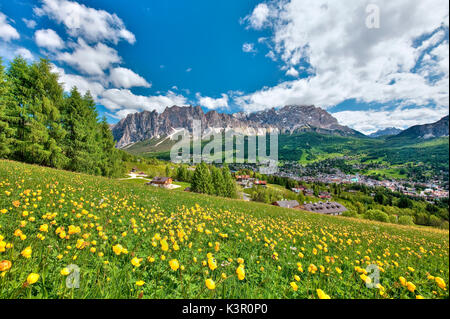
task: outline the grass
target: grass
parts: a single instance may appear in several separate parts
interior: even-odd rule
[[[280,208],[257,203],[161,189],[123,180],[115,180],[7,161],[0,161],[0,270],[0,298],[318,298],[318,288],[332,298],[415,298],[419,295],[425,298],[448,298],[449,262],[449,231],[396,225],[337,217]],[[363,280],[366,266],[377,263],[380,271],[380,287],[368,289]],[[60,272],[72,264],[80,268],[79,289],[66,288],[66,279],[75,275]],[[204,283],[208,278],[215,282],[215,289],[209,289]],[[40,275],[36,282],[26,280],[31,273]]]

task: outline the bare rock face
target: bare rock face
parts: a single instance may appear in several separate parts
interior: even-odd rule
[[[439,137],[449,136],[449,116],[447,115],[438,121],[434,123],[413,126],[403,131],[399,134],[392,138],[417,138],[428,139],[432,138]]]
[[[149,139],[162,137],[173,133],[175,129],[184,128],[192,132],[193,120],[200,120],[202,125],[202,131],[214,131],[214,129],[231,129],[247,135],[256,135],[263,129],[285,133],[292,133],[304,130],[326,133],[335,133],[341,135],[359,135],[362,134],[345,126],[339,125],[336,119],[323,109],[312,106],[286,106],[278,110],[272,109],[249,114],[242,113],[229,114],[212,111],[206,113],[198,106],[190,106],[184,107],[175,106],[167,108],[161,113],[145,111],[129,115],[111,128],[119,149],[133,143]]]

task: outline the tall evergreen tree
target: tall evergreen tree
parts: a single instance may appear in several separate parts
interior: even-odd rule
[[[103,176],[119,176],[123,173],[122,160],[119,151],[115,147],[115,142],[111,131],[105,117],[104,116],[99,124],[99,133],[100,131],[99,141],[101,145],[101,155],[100,166]]]
[[[59,110],[63,101],[63,91],[58,81],[58,76],[50,71],[50,63],[43,59],[30,65],[21,57],[17,57],[11,63],[7,75],[11,95],[11,102],[7,107],[6,113],[10,127],[15,131],[13,142],[14,148],[13,158],[24,161],[57,167],[61,167],[66,159],[59,145],[64,136],[60,121],[60,114]]]
[[[65,145],[67,156],[71,159],[67,168],[71,170],[96,174],[101,174],[101,169],[99,163],[101,159],[99,155],[100,149],[97,140],[99,133],[97,129],[97,114],[95,110],[95,105],[89,93],[82,97],[75,86],[71,91],[69,96],[66,101],[64,111],[64,127],[67,132],[66,145]]]
[[[212,165],[211,170],[211,175],[213,190],[214,195],[225,197],[227,196],[227,195],[224,178],[220,169]]]
[[[9,94],[8,82],[7,82],[3,64],[0,57],[0,158],[7,157],[11,151],[10,146],[11,140],[11,136],[13,132],[8,123],[7,119],[6,110],[10,95]]]
[[[227,165],[225,164],[222,169],[222,173],[224,181],[225,187],[225,191],[226,197],[235,198],[237,197],[237,193],[236,184]]]
[[[192,179],[191,187],[192,191],[199,193],[209,194],[213,194],[213,190],[211,177],[210,172],[207,165],[203,162],[201,162],[201,163],[197,165]]]

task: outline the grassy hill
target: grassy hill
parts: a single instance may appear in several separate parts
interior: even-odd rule
[[[252,298],[318,298],[318,288],[332,298],[448,298],[449,264],[449,232],[435,229],[394,225],[339,217],[332,217],[250,202],[155,188],[135,183],[46,168],[9,161],[0,161],[0,298]],[[365,284],[364,271],[369,264],[377,264],[380,271],[380,287],[368,289]],[[66,288],[67,267],[73,263],[80,271],[79,289]],[[31,272],[40,275],[36,282],[26,282]]]

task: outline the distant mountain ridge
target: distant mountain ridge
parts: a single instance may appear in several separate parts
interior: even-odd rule
[[[381,129],[367,136],[374,138],[386,136],[392,135],[396,135],[403,131],[404,130],[393,127],[387,127],[389,128]]]
[[[201,121],[203,134],[219,129],[230,129],[246,135],[258,135],[266,131],[275,131],[287,134],[300,131],[313,131],[326,134],[336,134],[344,136],[363,136],[363,134],[348,127],[340,125],[335,117],[324,110],[314,106],[293,105],[275,109],[271,109],[248,114],[242,112],[233,114],[219,113],[213,110],[206,113],[198,106],[191,106],[183,107],[177,106],[167,107],[162,113],[145,111],[138,113],[130,114],[112,127],[112,131],[118,148],[123,148],[131,144],[149,139],[167,136],[174,133],[176,129],[183,128],[192,133],[194,119]]]
[[[416,138],[427,139],[449,136],[449,116],[447,115],[438,121],[434,123],[413,126],[390,138],[394,138],[396,139],[401,138],[418,139]]]

